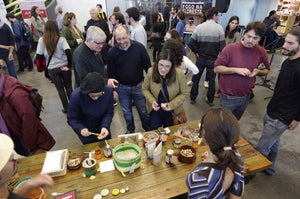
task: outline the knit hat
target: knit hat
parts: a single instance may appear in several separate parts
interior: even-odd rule
[[[2,170],[7,163],[10,157],[13,152],[14,146],[14,144],[10,137],[2,133],[0,133],[0,171]]]
[[[96,93],[104,91],[105,84],[103,76],[100,73],[96,72],[90,72],[92,73],[88,73],[83,79],[80,84],[80,89],[81,93],[86,94],[92,93]]]

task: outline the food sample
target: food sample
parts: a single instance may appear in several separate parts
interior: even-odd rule
[[[79,158],[75,158],[77,159],[69,159],[68,164],[68,166],[70,166],[74,167],[80,164],[81,163],[81,159]]]
[[[103,139],[103,135],[101,134],[98,136],[96,137],[100,140]]]
[[[190,149],[182,149],[180,152],[181,155],[185,157],[192,157],[196,154]]]
[[[161,107],[164,108],[168,107],[167,106],[167,104],[165,103],[161,103]]]

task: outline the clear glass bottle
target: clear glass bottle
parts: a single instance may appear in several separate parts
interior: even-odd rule
[[[104,149],[104,156],[108,158],[112,157],[112,151],[110,145],[106,145]]]

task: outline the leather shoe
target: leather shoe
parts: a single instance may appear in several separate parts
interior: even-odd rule
[[[247,184],[257,175],[255,174],[250,174],[252,175],[245,176],[244,179],[244,183]]]

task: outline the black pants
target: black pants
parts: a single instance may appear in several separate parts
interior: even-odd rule
[[[160,53],[162,48],[161,39],[157,40],[158,39],[152,39],[153,53],[153,60],[154,62]]]
[[[193,85],[190,94],[190,98],[191,100],[195,100],[197,98],[199,86],[199,82],[201,78],[203,72],[206,67],[209,82],[209,86],[207,94],[207,97],[209,102],[213,102],[214,98],[215,90],[215,78],[216,74],[214,72],[214,60],[205,59],[205,58],[199,56],[196,62],[196,66],[198,67],[199,71],[199,73],[198,74],[193,76],[192,81],[193,81]]]
[[[30,46],[21,46],[18,50],[17,54],[18,58],[19,67],[19,71],[24,71],[24,62],[29,65],[29,69],[32,69],[33,68],[33,64],[32,59],[31,60],[29,49],[30,51]]]
[[[48,70],[52,81],[53,81],[57,90],[61,101],[63,106],[64,110],[67,110],[68,108],[68,102],[70,98],[70,96],[73,90],[72,91],[71,74],[71,69],[67,71],[64,71],[59,68],[54,68],[56,69],[50,69]]]

